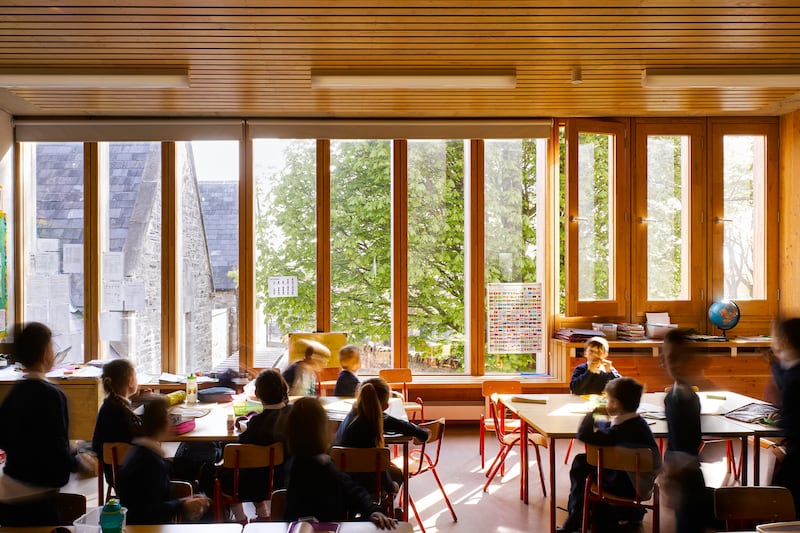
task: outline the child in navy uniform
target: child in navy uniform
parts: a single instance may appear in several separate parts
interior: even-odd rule
[[[601,337],[593,337],[586,341],[583,354],[587,361],[575,367],[570,382],[570,391],[577,395],[601,394],[608,382],[621,376],[607,358],[609,350],[607,339]]]
[[[660,456],[656,442],[648,425],[637,413],[644,386],[631,378],[618,378],[611,381],[606,385],[607,403],[605,408],[599,408],[585,416],[578,429],[577,438],[585,443],[600,446],[619,446],[633,448],[647,447],[652,450],[654,460],[660,463]],[[564,532],[580,531],[582,524],[585,482],[590,473],[597,476],[596,467],[588,464],[586,454],[579,454],[574,458],[570,471],[571,488],[568,503],[569,517],[557,531]],[[616,530],[619,520],[640,521],[644,514],[640,511],[632,508],[627,514],[622,507],[618,510],[607,506],[596,506],[595,522],[592,526],[592,531],[611,531]],[[603,485],[611,492],[624,496],[634,496],[635,487],[628,473],[610,470],[600,473],[603,477]],[[643,474],[639,481],[641,493],[646,494],[652,487],[655,480],[655,473]],[[596,421],[596,415],[609,415],[611,421]]]
[[[662,352],[664,366],[674,382],[664,399],[666,420],[668,425],[668,441],[665,456],[665,471],[664,482],[666,497],[675,511],[677,533],[700,533],[713,526],[713,490],[706,487],[698,456],[701,441],[700,400],[693,387],[693,383],[698,377],[696,358],[689,348],[688,329],[671,329],[665,336]]]
[[[238,443],[266,446],[281,442],[286,452],[285,434],[288,415],[291,410],[289,403],[287,383],[279,373],[271,369],[261,370],[255,381],[255,394],[261,401],[263,408],[262,412],[253,416],[248,420],[246,429],[239,435]],[[240,472],[239,498],[243,501],[253,501],[255,504],[257,516],[264,519],[269,516],[267,501],[272,496],[267,493],[269,468],[263,469],[245,469]],[[232,493],[233,487],[233,470],[224,468],[220,474],[223,492]],[[285,487],[283,465],[275,468],[273,491]],[[241,522],[246,520],[242,505],[236,504],[231,507],[235,520]]]
[[[60,389],[46,380],[45,374],[51,370],[55,360],[50,329],[44,324],[32,322],[16,333],[14,361],[23,364],[27,371],[25,378],[16,382],[0,405],[0,448],[6,452],[6,461],[0,483],[17,481],[26,484],[32,494],[25,501],[17,500],[13,503],[0,503],[0,523],[4,526],[50,526],[60,523],[56,497],[57,489],[68,483],[71,471],[95,472],[98,464],[92,455],[73,451],[69,443],[69,422],[66,397]]]
[[[330,357],[330,350],[322,344],[316,341],[305,339],[301,339],[297,342],[304,346],[304,358],[291,364],[282,374],[289,387],[289,394],[293,396],[315,395],[317,380],[316,376]]]
[[[390,433],[411,436],[421,441],[426,441],[429,435],[428,431],[415,424],[394,417],[384,412],[388,407],[392,390],[383,378],[372,378],[363,383],[354,407],[341,424],[335,438],[335,445],[360,448],[384,447],[383,434]],[[383,490],[388,494],[395,494],[403,480],[403,471],[391,464],[383,480]],[[353,474],[352,477],[363,486],[371,490],[374,485],[372,474],[360,475]]]
[[[358,347],[354,345],[346,345],[340,349],[338,356],[342,370],[337,379],[334,391],[334,396],[351,397],[356,396],[360,385],[360,381],[356,375],[361,366],[360,353]]]
[[[319,400],[313,397],[304,397],[296,401],[288,417],[287,438],[289,450],[293,457],[287,490],[285,520],[294,521],[304,517],[314,517],[320,521],[338,522],[350,519],[371,520],[379,529],[395,529],[397,521],[383,514],[381,508],[373,503],[368,493],[348,476],[337,469],[327,454],[330,443],[327,415]]]
[[[168,524],[180,514],[190,520],[197,520],[210,508],[210,500],[204,496],[195,495],[173,500],[170,494],[170,464],[165,457],[159,441],[169,436],[170,424],[167,410],[169,402],[163,397],[155,397],[145,404],[142,419],[142,428],[143,436],[133,440],[134,446],[127,455],[118,472],[117,491],[123,506],[127,508],[127,523],[132,525],[145,524]]]
[[[103,387],[107,395],[97,415],[92,442],[92,449],[102,463],[104,444],[116,442],[131,443],[134,437],[141,435],[141,418],[133,412],[130,398],[137,393],[138,386],[135,369],[128,359],[116,359],[104,364],[102,378]],[[112,466],[104,463],[103,468],[107,483],[112,484]]]

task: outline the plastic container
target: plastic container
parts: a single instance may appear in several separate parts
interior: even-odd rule
[[[234,415],[237,416],[242,416],[246,415],[251,412],[255,412],[259,413],[263,411],[263,404],[259,401],[247,400],[235,399],[233,403]]]
[[[662,339],[670,329],[678,328],[678,324],[666,324],[648,323],[645,324],[646,334],[648,338],[653,339]]]
[[[198,398],[197,379],[194,373],[192,373],[187,377],[186,394],[186,402],[192,404],[197,402]]]
[[[592,329],[598,331],[602,332],[607,340],[617,340],[617,324],[611,323],[592,323]]]
[[[73,524],[76,533],[101,533],[100,518],[103,507],[95,507],[87,510],[87,513],[76,519]],[[126,518],[127,508],[123,507],[121,508],[123,515],[122,529],[124,530],[126,523]]]

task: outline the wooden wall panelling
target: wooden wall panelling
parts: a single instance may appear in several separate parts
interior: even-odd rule
[[[779,286],[780,290],[779,313],[782,317],[800,316],[800,243],[800,226],[797,222],[800,218],[800,157],[800,110],[782,116],[780,120],[780,137],[781,141],[780,164],[780,200],[779,211],[780,215],[778,257],[779,261]]]

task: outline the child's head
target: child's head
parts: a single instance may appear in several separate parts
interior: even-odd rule
[[[632,378],[624,377],[611,380],[605,385],[605,390],[607,397],[607,407],[609,414],[616,415],[636,412],[639,406],[641,398],[644,388],[642,384]]]
[[[800,318],[792,318],[776,322],[773,327],[773,333],[772,348],[781,363],[787,363],[795,360],[800,359]]]
[[[330,443],[330,434],[328,426],[327,414],[317,397],[304,396],[295,401],[287,420],[287,445],[292,456],[305,458],[327,453]]]
[[[689,347],[689,341],[688,336],[689,330],[681,328],[675,328],[668,331],[665,336],[662,348],[662,358],[663,364],[667,371],[674,380],[681,382],[687,381],[692,375],[694,371],[693,365],[694,355]]]
[[[255,383],[255,394],[264,405],[271,405],[285,403],[289,402],[288,394],[289,388],[287,383],[280,373],[272,369],[265,369],[260,372],[256,378]]]
[[[319,372],[327,363],[330,357],[330,350],[320,342],[308,339],[300,339],[300,343],[304,346],[304,357],[303,362],[311,367],[315,372]]]
[[[590,363],[597,360],[602,360],[607,358],[609,350],[608,342],[604,337],[595,336],[587,340],[584,346],[584,355],[588,362]]]
[[[388,409],[389,399],[391,398],[392,392],[390,387],[384,379],[379,377],[367,379],[362,385],[362,387],[368,384],[373,387],[382,410]]]
[[[340,350],[338,355],[340,366],[344,369],[354,373],[358,371],[361,366],[360,355],[360,351],[358,347],[354,345],[345,345]]]
[[[121,358],[110,361],[103,366],[102,379],[103,386],[106,393],[112,393],[126,398],[136,393],[138,386],[135,369],[128,359]]]
[[[33,370],[46,372],[51,369],[55,361],[55,356],[52,345],[52,332],[46,325],[36,322],[30,322],[23,327],[15,334],[15,340],[14,361],[19,362],[27,368]]]
[[[141,417],[142,423],[142,429],[144,436],[158,440],[169,431],[169,421],[168,410],[169,404],[166,398],[162,396],[154,396],[147,401],[144,405],[143,412]]]

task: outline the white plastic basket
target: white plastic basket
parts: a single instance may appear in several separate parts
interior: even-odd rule
[[[94,507],[96,508],[87,509],[87,512],[73,522],[75,529],[75,533],[101,533],[101,528],[99,524],[99,520],[102,512],[102,507]],[[122,507],[123,517],[123,530],[125,530],[127,513],[127,508]]]

